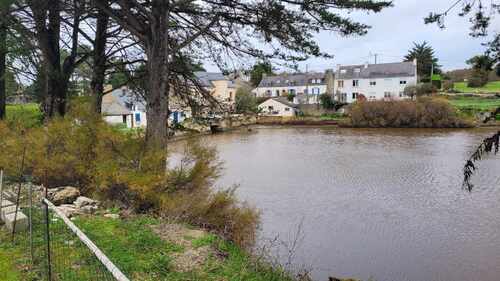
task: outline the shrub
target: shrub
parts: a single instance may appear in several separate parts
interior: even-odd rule
[[[249,113],[253,112],[253,113],[257,112],[258,107],[257,101],[254,95],[248,87],[242,87],[237,90],[235,98],[236,110],[239,113]]]
[[[331,110],[335,108],[335,102],[333,101],[332,96],[325,93],[319,96],[319,100],[322,108],[324,109]]]
[[[47,123],[45,127],[29,128],[10,126],[0,122],[0,150],[3,154],[0,158],[0,168],[5,168],[8,175],[19,176],[22,153],[26,155],[23,174],[31,175],[34,181],[50,187],[69,185],[78,187],[83,194],[107,201],[117,202],[126,207],[141,212],[153,213],[207,228],[245,247],[252,244],[259,219],[258,212],[246,205],[238,202],[233,191],[215,191],[212,187],[222,168],[215,149],[204,146],[193,140],[187,143],[180,165],[173,167],[165,164],[168,159],[166,150],[162,147],[147,147],[142,131],[122,131],[108,125],[98,116],[92,114],[89,105],[81,104],[71,107],[68,115],[64,118],[57,118]]]
[[[482,87],[488,83],[488,72],[484,70],[477,69],[473,71],[472,75],[468,80],[467,86],[473,88],[477,88]]]
[[[473,125],[459,118],[457,111],[451,106],[447,100],[426,97],[420,98],[416,101],[377,101],[360,103],[356,103],[352,108],[350,114],[350,126],[359,127],[403,127],[426,128],[446,128],[469,127]]]

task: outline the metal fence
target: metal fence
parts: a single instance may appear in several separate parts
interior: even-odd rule
[[[22,253],[21,257],[16,257],[16,266],[25,270],[23,274],[30,280],[66,281],[111,280],[125,281],[129,280],[110,260],[70,219],[48,200],[44,198],[42,190],[33,190],[33,186],[29,183],[23,184],[15,184],[13,188],[5,188],[0,175],[0,193],[2,198],[18,204],[19,216],[26,215],[28,219],[28,227],[7,233],[7,228],[1,229],[0,243],[11,243],[10,246],[17,251]],[[2,206],[0,203],[0,211]]]

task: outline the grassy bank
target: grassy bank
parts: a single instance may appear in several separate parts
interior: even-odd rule
[[[39,104],[33,103],[28,104],[12,105],[6,105],[6,117],[8,122],[16,122],[22,124],[27,127],[32,127],[40,125],[42,120],[42,114],[39,107]]]
[[[465,82],[458,82],[454,83],[454,89],[460,92],[465,93],[500,93],[500,81],[493,81],[495,82],[490,82],[484,86],[480,88],[473,88],[467,87],[467,83]]]
[[[206,232],[182,226],[178,229],[184,230],[174,239],[168,233],[171,228],[163,226],[160,220],[147,216],[136,217],[124,220],[107,218],[95,216],[83,216],[73,220],[119,268],[132,280],[167,280],[171,281],[192,280],[241,280],[264,281],[292,281],[288,275],[278,269],[274,269],[252,258],[235,245]],[[5,231],[0,231],[0,280],[13,281],[30,280],[29,272],[23,270],[29,267],[28,252],[19,246],[12,246],[8,236]],[[58,267],[59,270],[71,271],[79,266],[80,258],[86,253],[79,253],[79,247],[67,247],[71,254],[66,256],[64,263],[74,266]],[[59,276],[76,276],[70,272],[66,273],[62,272]],[[193,268],[187,258],[193,258],[195,265]],[[54,255],[58,254],[54,249]]]
[[[482,111],[491,111],[500,106],[500,98],[493,98],[495,97],[490,98],[470,96],[458,95],[454,96],[451,96],[447,98],[453,106],[462,111],[475,111],[473,112]]]

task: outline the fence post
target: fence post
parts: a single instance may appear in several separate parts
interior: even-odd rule
[[[49,211],[49,206],[44,201],[45,209],[45,220],[46,228],[45,235],[46,245],[47,265],[47,279],[48,281],[52,281],[51,259],[50,240],[50,232]],[[46,187],[45,197],[47,197],[47,189]]]
[[[34,260],[33,240],[33,229],[32,225],[33,221],[32,217],[33,199],[32,200],[33,192],[33,186],[31,182],[31,181],[28,183],[29,187],[29,226],[30,252],[31,264],[33,268]]]
[[[3,207],[3,169],[0,169],[0,213]]]

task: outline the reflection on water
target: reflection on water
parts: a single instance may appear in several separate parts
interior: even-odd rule
[[[287,237],[296,230],[297,225],[303,221],[303,238],[294,263],[312,266],[315,280],[326,280],[329,275],[379,280],[500,280],[500,157],[491,156],[480,164],[481,171],[473,178],[477,188],[470,194],[461,189],[461,174],[464,161],[481,139],[490,134],[493,130],[425,130],[306,128],[261,128],[249,133],[222,134],[205,138],[208,142],[216,145],[226,168],[219,184],[225,187],[239,183],[238,196],[262,210],[262,238]]]

